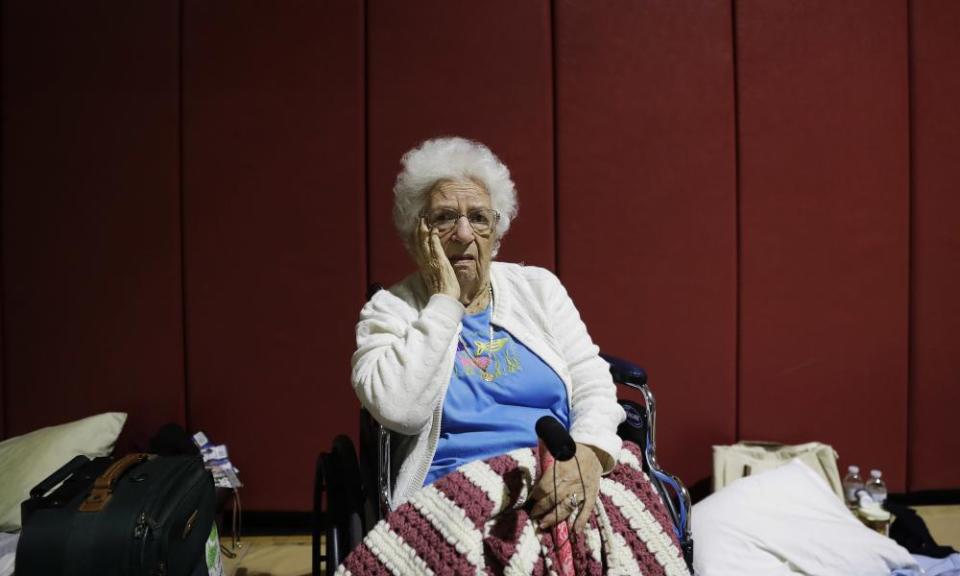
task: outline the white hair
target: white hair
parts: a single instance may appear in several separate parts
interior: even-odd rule
[[[460,137],[443,137],[427,140],[404,154],[401,161],[402,169],[398,175],[394,187],[394,223],[408,250],[422,211],[429,200],[429,193],[437,182],[447,180],[454,181],[473,180],[484,187],[491,199],[491,207],[501,214],[495,230],[496,237],[492,251],[496,256],[500,241],[507,231],[517,212],[517,199],[516,190],[507,167],[483,144]]]

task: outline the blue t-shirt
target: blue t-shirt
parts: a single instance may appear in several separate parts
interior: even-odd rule
[[[543,415],[552,415],[569,429],[569,408],[565,386],[553,369],[507,332],[494,326],[492,346],[489,331],[491,313],[488,307],[485,311],[463,317],[461,339],[458,345],[454,368],[443,406],[439,443],[424,484],[430,484],[468,462],[491,457],[519,448],[537,446],[535,423]],[[492,382],[483,380],[484,371],[493,376]]]

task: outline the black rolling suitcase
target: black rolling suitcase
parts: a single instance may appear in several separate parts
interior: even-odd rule
[[[145,454],[130,454],[119,459],[77,457],[34,488],[22,506],[23,525],[15,558],[15,576],[190,576],[204,559],[206,543],[214,520],[215,504],[213,480],[199,456],[152,457]]]

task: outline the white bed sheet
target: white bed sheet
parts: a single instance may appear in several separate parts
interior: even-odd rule
[[[925,556],[913,554],[919,565],[918,569],[907,569],[895,570],[891,576],[960,576],[960,553],[955,553],[943,558],[933,558]]]
[[[14,563],[16,548],[19,537],[19,533],[8,533],[0,532],[0,576],[9,576],[13,574],[14,570]]]

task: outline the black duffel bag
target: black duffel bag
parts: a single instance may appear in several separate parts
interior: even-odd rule
[[[214,520],[215,504],[213,480],[199,456],[176,456],[158,457],[145,454],[130,454],[118,459],[77,457],[34,488],[22,506],[22,528],[15,559],[15,575],[21,576],[189,576],[205,559],[205,548]]]

